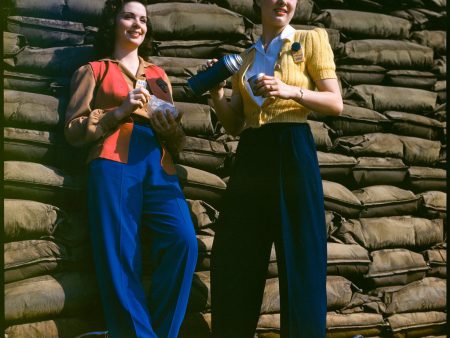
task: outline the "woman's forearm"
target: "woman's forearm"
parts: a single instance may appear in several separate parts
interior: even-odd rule
[[[341,94],[329,91],[314,91],[297,87],[293,87],[293,100],[294,100],[312,111],[322,114],[334,116],[338,116],[342,112],[343,108],[343,104]]]

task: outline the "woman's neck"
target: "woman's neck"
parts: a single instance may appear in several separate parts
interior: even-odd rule
[[[123,65],[134,75],[136,75],[139,65],[139,59],[137,49],[134,49],[130,51],[129,50],[119,49],[115,49],[113,53],[113,58],[117,60]]]
[[[286,27],[287,26],[279,27],[268,27],[263,25],[263,31],[261,37],[264,49],[266,51],[268,47],[273,39],[281,33]]]

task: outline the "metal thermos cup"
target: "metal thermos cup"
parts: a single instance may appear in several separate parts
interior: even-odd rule
[[[238,71],[242,63],[242,59],[240,55],[236,54],[230,54],[223,57],[211,67],[203,71],[198,73],[194,76],[188,79],[188,85],[195,95],[200,96],[204,93],[229,77]]]
[[[252,91],[255,96],[257,96],[255,92],[255,85],[257,80],[265,75],[265,73],[257,73],[248,79],[248,82]]]

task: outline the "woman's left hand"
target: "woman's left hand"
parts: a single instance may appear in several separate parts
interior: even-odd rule
[[[288,85],[279,79],[269,75],[265,75],[257,80],[255,84],[255,94],[264,97],[268,97],[272,96],[277,97],[284,99],[290,99],[295,97],[296,95],[297,88],[293,86]]]
[[[171,154],[175,156],[181,151],[184,145],[185,139],[185,135],[181,126],[180,123],[183,113],[180,111],[175,119],[170,111],[164,112],[160,110],[156,110],[150,117],[150,123],[153,128],[165,145]]]

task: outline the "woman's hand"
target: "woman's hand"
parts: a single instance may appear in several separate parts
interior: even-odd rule
[[[284,82],[279,79],[272,76],[264,75],[255,82],[255,94],[258,96],[267,97],[271,96],[278,97],[284,99],[292,99],[296,97],[298,91],[297,87],[285,84]]]
[[[209,90],[211,95],[214,96],[223,96],[223,88],[225,87],[226,83],[226,81],[223,81],[221,82]],[[207,60],[206,64],[201,67],[201,71],[204,71],[213,66],[219,60],[214,58],[214,59]]]
[[[184,145],[185,135],[181,127],[180,123],[183,113],[180,111],[175,119],[172,114],[168,109],[164,112],[160,110],[156,110],[150,117],[150,122],[153,128],[158,135],[165,144],[169,151],[174,155],[181,151]]]
[[[121,120],[127,117],[138,108],[143,108],[150,98],[150,94],[146,88],[139,87],[132,90],[128,93],[127,98],[123,102],[114,112],[114,114],[117,120]]]

